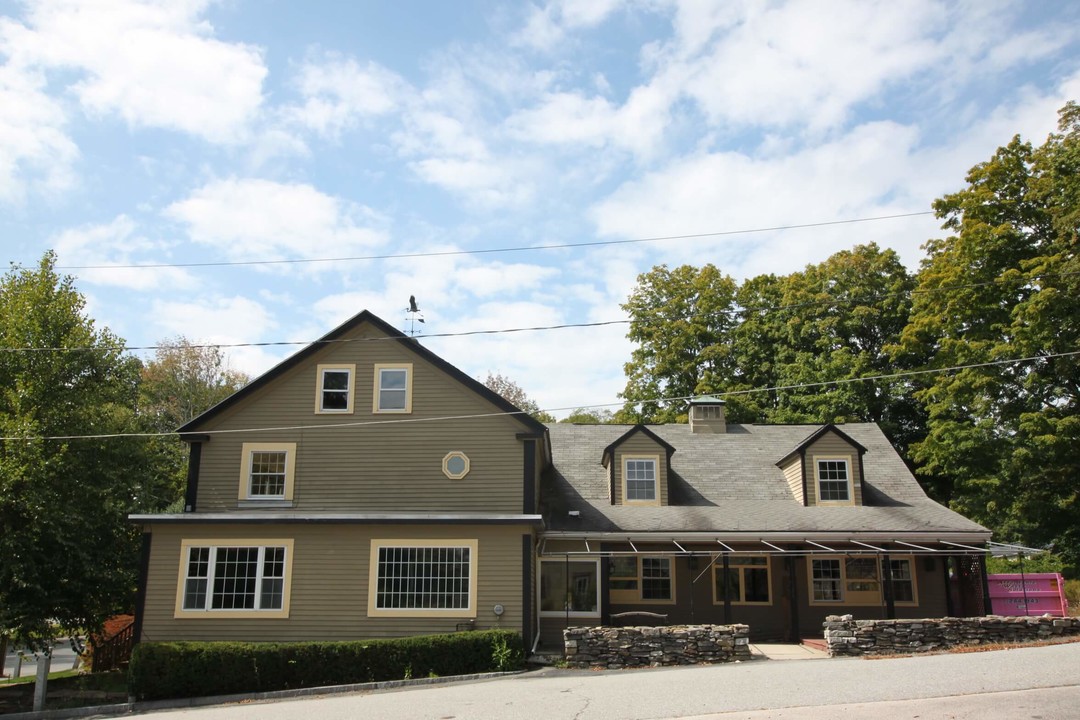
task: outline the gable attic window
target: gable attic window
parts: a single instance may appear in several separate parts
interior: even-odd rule
[[[243,443],[239,493],[239,501],[291,501],[293,497],[295,468],[296,443]]]
[[[412,364],[375,364],[375,389],[373,401],[373,413],[411,413],[412,391]]]
[[[315,410],[316,414],[351,414],[353,410],[355,364],[334,365],[326,364],[320,364],[317,368],[318,383]]]

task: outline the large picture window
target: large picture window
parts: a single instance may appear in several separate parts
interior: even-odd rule
[[[540,612],[545,615],[566,615],[582,617],[599,617],[599,560],[540,560]]]
[[[728,568],[726,572],[720,560],[713,564],[714,578],[714,603],[724,603],[725,595],[734,604],[771,604],[770,562],[768,556],[747,556],[733,555],[728,557]]]
[[[390,615],[419,617],[447,615],[475,617],[476,569],[477,544],[475,540],[433,542],[427,541],[373,541],[372,550],[369,597],[369,616]]]
[[[252,541],[182,541],[181,562],[176,617],[218,613],[231,616],[242,615],[247,612],[260,617],[272,616],[287,617],[291,563],[293,540],[254,541],[267,544],[247,544]]]

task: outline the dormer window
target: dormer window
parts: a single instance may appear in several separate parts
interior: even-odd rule
[[[624,460],[625,496],[627,502],[645,502],[652,503],[657,501],[657,462],[655,458],[642,458],[626,457]]]
[[[852,498],[851,477],[847,458],[815,458],[819,504],[833,503],[838,504],[851,504]]]

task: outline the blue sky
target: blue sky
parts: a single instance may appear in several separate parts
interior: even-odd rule
[[[1040,143],[1055,125],[1057,108],[1080,95],[1079,8],[1063,2],[695,2],[576,0],[546,4],[301,2],[225,0],[0,2],[0,236],[6,262],[33,264],[51,247],[88,299],[90,315],[137,347],[175,336],[227,344],[312,340],[364,308],[403,329],[408,296],[416,295],[432,334],[626,319],[621,307],[639,275],[656,264],[712,263],[739,279],[765,272],[788,273],[864,241],[893,247],[914,269],[924,240],[941,234],[933,217],[585,248],[279,265],[132,269],[131,265],[295,260],[478,250],[723,232],[927,211],[933,199],[962,185],[965,172],[1017,133]],[[619,326],[427,339],[425,344],[473,376],[499,371],[518,382],[542,407],[555,409],[616,402],[631,347]],[[258,374],[295,350],[289,347],[238,347],[228,351],[233,367]]]

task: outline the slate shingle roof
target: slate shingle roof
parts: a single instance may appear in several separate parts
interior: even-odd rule
[[[876,424],[858,423],[838,426],[849,436],[864,447],[865,505],[849,507],[805,507],[796,501],[776,463],[821,427],[817,425],[729,425],[727,434],[693,434],[686,424],[649,426],[650,430],[675,448],[669,478],[669,506],[612,506],[608,497],[608,474],[600,462],[604,449],[633,426],[549,424],[553,464],[542,481],[541,507],[549,529],[618,532],[958,532],[989,533],[985,528],[929,499]],[[569,517],[569,510],[579,510],[580,518]]]

